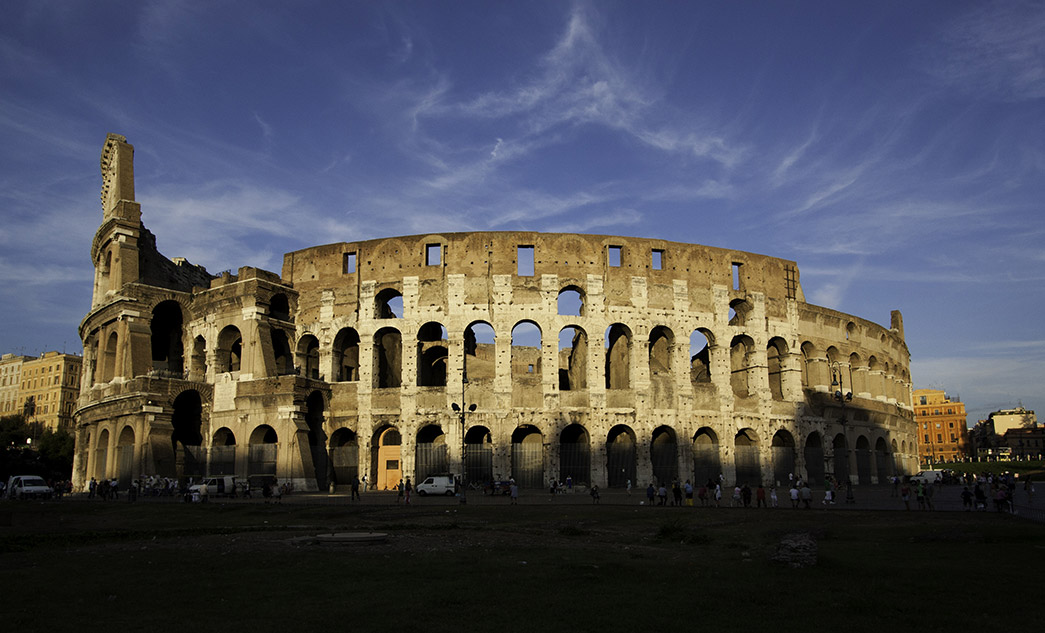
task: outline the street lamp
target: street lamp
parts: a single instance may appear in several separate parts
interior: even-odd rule
[[[468,383],[468,379],[465,376],[462,380],[461,404],[455,403],[451,403],[452,410],[459,414],[461,429],[461,496],[460,503],[465,504],[467,500],[466,495],[467,488],[466,483],[466,459],[465,448],[466,450],[465,437],[466,414],[474,412],[478,406],[474,403],[470,404],[465,404],[465,389]]]
[[[848,420],[845,411],[845,406],[847,402],[851,402],[853,397],[852,391],[843,393],[842,388],[842,380],[843,376],[841,363],[834,361],[831,364],[832,386],[832,397],[841,405],[841,414],[838,421],[842,429],[843,437],[845,444],[845,469],[849,470],[848,438],[846,432],[846,427]],[[850,480],[849,472],[845,472],[846,481]],[[852,385],[852,375],[850,370],[850,388]]]

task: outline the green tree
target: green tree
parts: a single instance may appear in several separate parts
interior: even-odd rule
[[[13,415],[0,418],[0,447],[24,447],[29,433],[28,426],[24,423],[24,419],[22,415]]]
[[[41,435],[36,445],[42,460],[55,475],[65,478],[71,477],[75,439],[66,429],[60,429],[53,431],[47,428]]]

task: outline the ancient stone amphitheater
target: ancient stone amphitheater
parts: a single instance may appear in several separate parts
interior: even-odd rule
[[[285,254],[281,275],[251,267],[213,277],[199,266],[161,256],[134,200],[133,148],[119,135],[108,135],[101,158],[103,220],[91,248],[96,271],[92,308],[81,324],[85,363],[76,435],[75,482],[82,487],[91,477],[117,477],[125,483],[152,475],[185,478],[229,473],[256,482],[277,478],[305,490],[323,490],[364,476],[379,489],[437,473],[453,473],[470,485],[513,478],[525,487],[544,487],[553,479],[612,488],[674,480],[782,483],[792,472],[817,484],[831,477],[866,485],[909,470],[916,462],[908,354],[900,312],[892,312],[890,327],[806,303],[795,262],[741,251],[633,237],[522,232],[443,233],[324,245]]]

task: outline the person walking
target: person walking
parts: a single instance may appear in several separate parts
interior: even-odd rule
[[[654,497],[656,496],[656,492],[652,482],[650,482],[647,488],[646,492],[647,502],[651,508],[654,504]]]
[[[509,488],[510,492],[510,505],[517,505],[518,502],[519,492],[517,483],[513,480],[512,480]]]

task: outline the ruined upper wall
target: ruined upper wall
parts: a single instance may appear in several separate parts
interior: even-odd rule
[[[330,287],[347,294],[362,281],[375,281],[378,288],[401,285],[403,277],[417,277],[420,284],[445,281],[448,275],[466,275],[465,303],[483,303],[489,295],[489,280],[498,275],[511,276],[513,302],[538,302],[542,275],[557,275],[559,286],[586,286],[589,274],[602,278],[607,305],[630,305],[634,278],[645,278],[650,307],[672,306],[674,281],[685,281],[694,304],[711,304],[713,286],[765,295],[769,310],[782,309],[777,303],[789,299],[804,301],[797,265],[792,261],[740,251],[654,239],[615,236],[520,232],[475,232],[404,236],[358,242],[330,244],[288,253],[284,256],[283,279],[303,292]],[[440,305],[447,300],[440,293],[432,293],[424,305]],[[520,268],[520,255],[533,262]]]
[[[114,211],[120,201],[135,201],[133,161],[134,146],[128,144],[124,136],[111,133],[107,136],[100,159],[100,166],[103,182],[101,193],[101,200],[104,217],[109,217]]]

